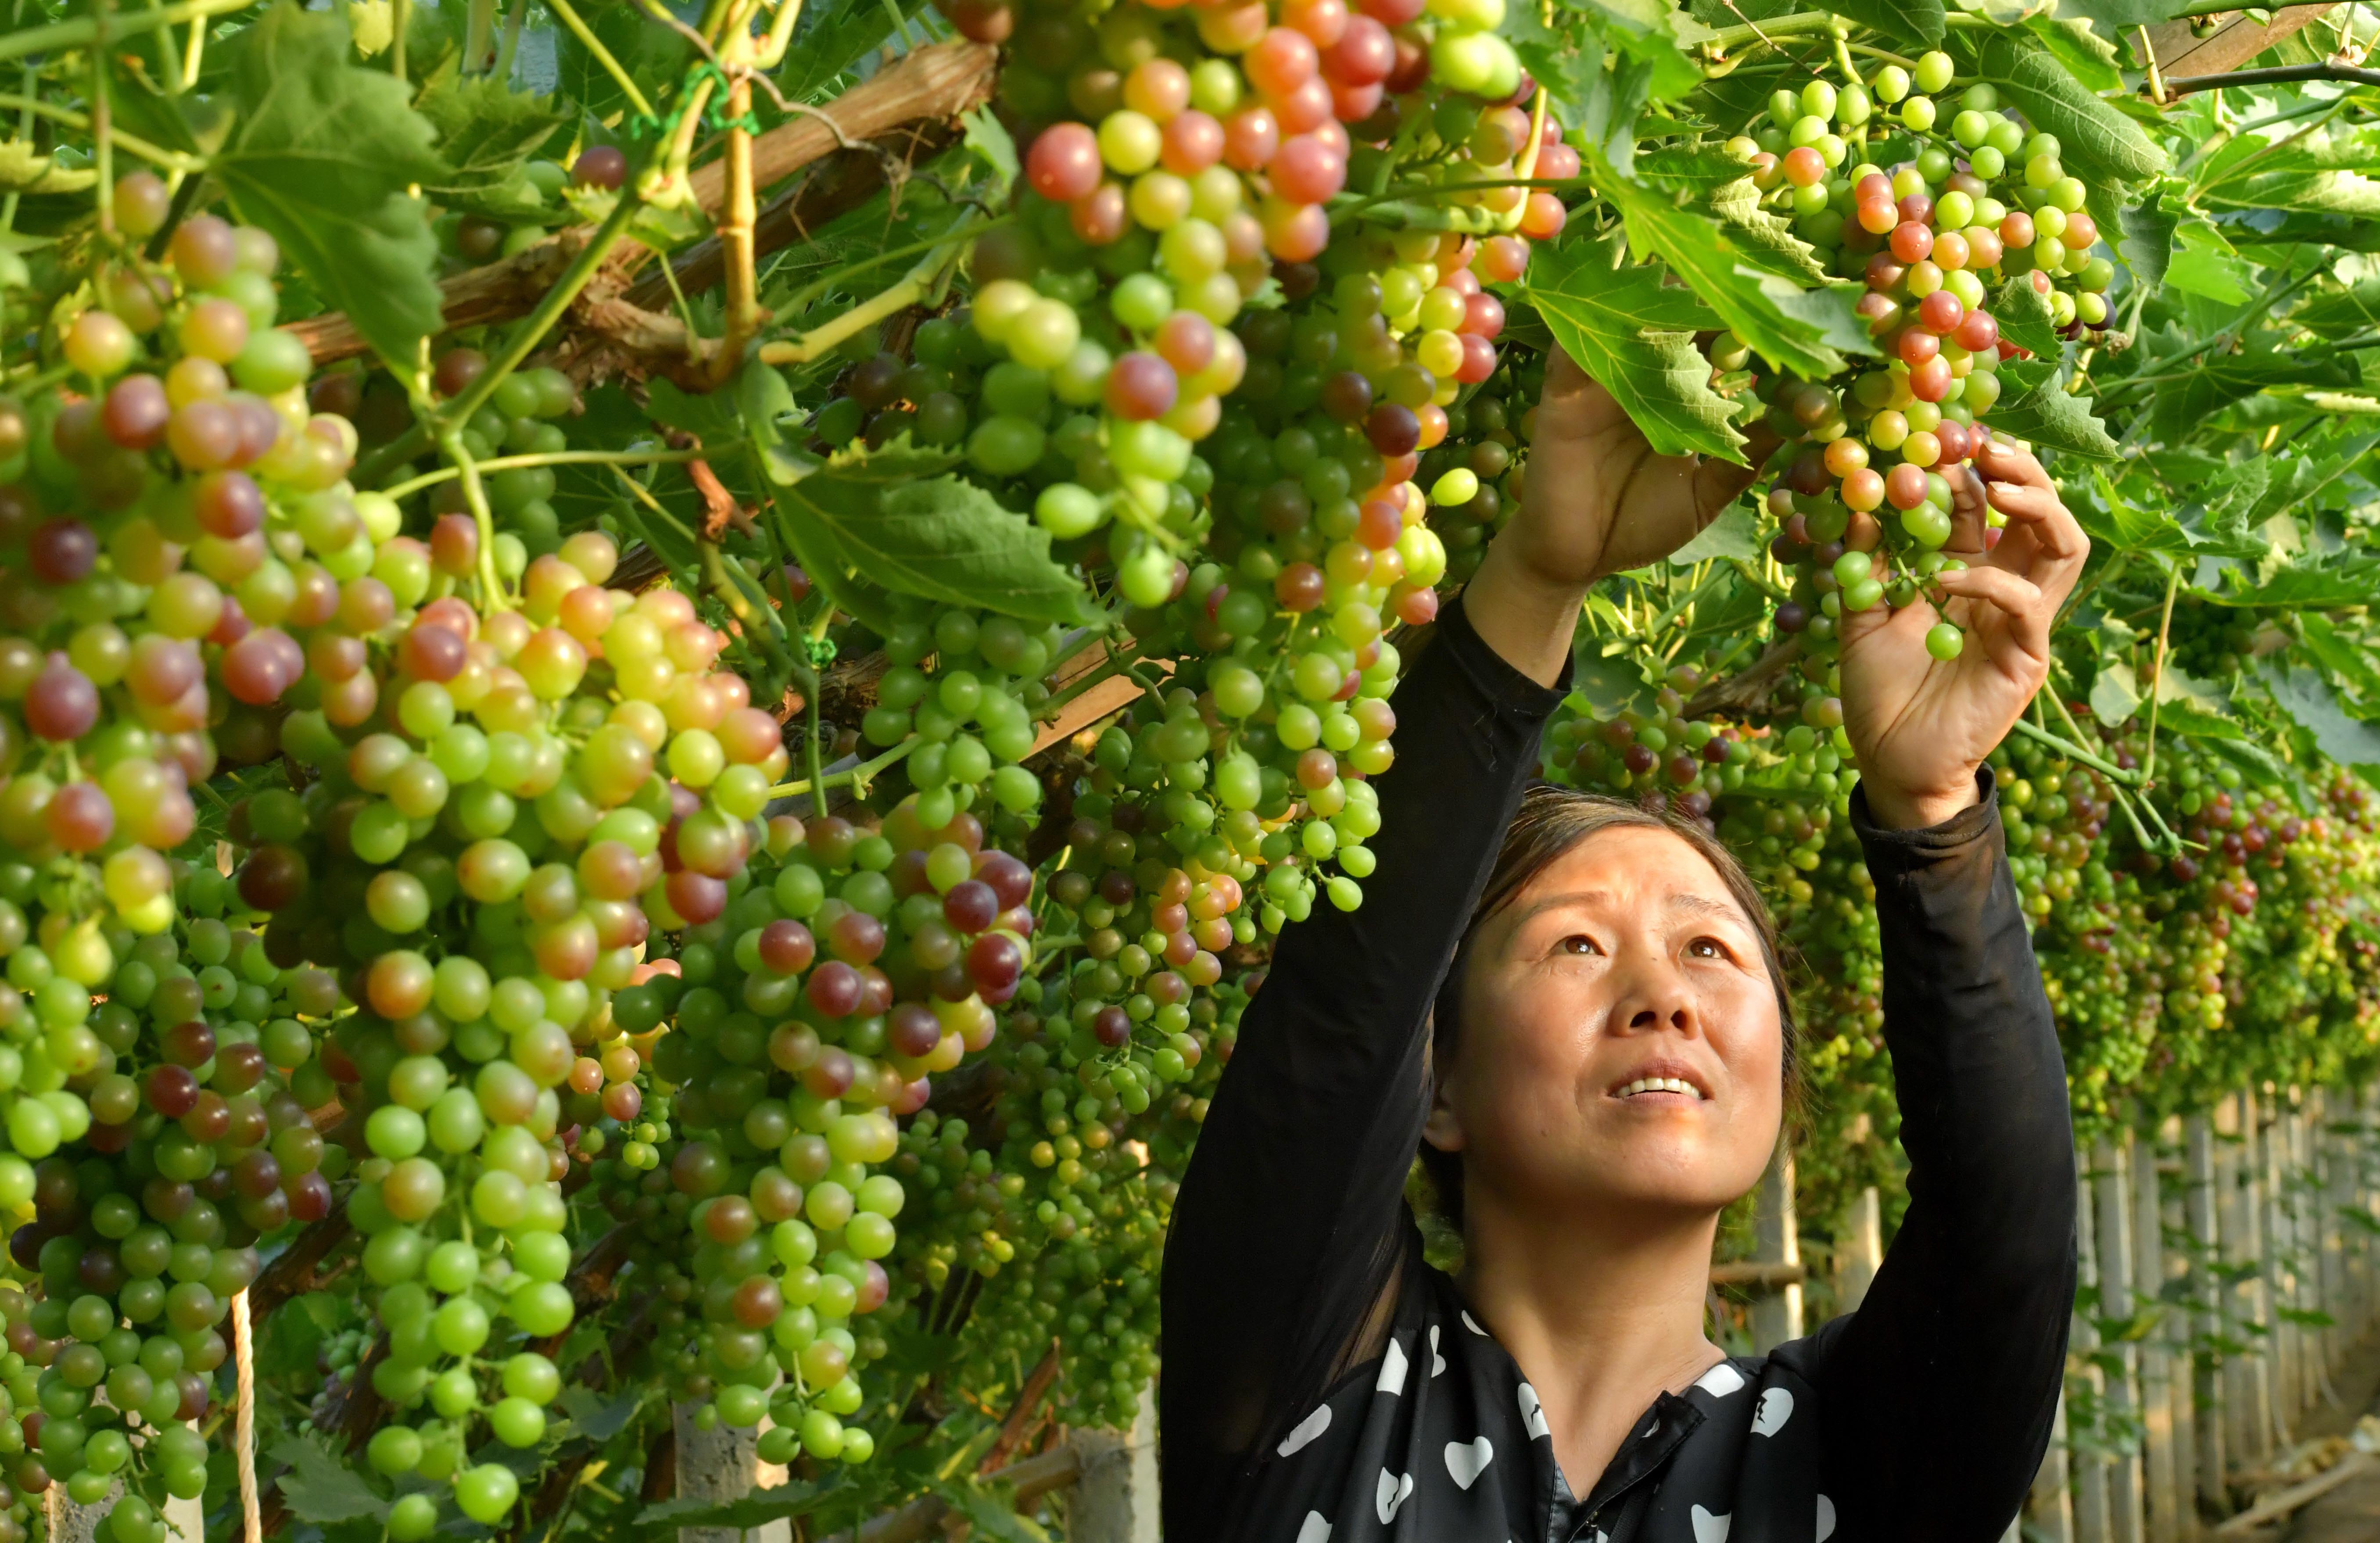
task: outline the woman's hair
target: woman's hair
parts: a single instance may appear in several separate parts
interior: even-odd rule
[[[1679,839],[1709,863],[1754,928],[1777,999],[1781,1036],[1785,1107],[1791,1113],[1802,1092],[1796,1027],[1775,924],[1755,884],[1730,851],[1697,821],[1666,810],[1658,812],[1621,799],[1536,783],[1525,790],[1483,893],[1470,919],[1434,1003],[1430,1061],[1432,1083],[1458,1051],[1462,1030],[1461,1003],[1471,952],[1481,927],[1545,870],[1586,840],[1615,829],[1662,831]],[[1463,1163],[1459,1154],[1439,1149],[1424,1139],[1418,1149],[1441,1216],[1459,1232],[1463,1221]]]

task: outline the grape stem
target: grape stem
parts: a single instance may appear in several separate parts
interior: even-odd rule
[[[583,290],[643,204],[634,191],[622,190],[612,212],[581,248],[565,273],[512,335],[502,356],[492,362],[475,382],[448,404],[442,414],[443,422],[459,428],[492,398],[497,387],[525,361]]]
[[[2167,661],[2170,623],[2176,598],[2180,569],[2177,563],[2169,571],[2164,597],[2155,662],[2152,673],[2147,747],[2141,770],[2143,788],[2153,788],[2156,751],[2156,731],[2159,707],[2162,699],[2162,678]]]
[[[650,118],[658,116],[650,100],[567,0],[548,0],[549,6],[598,63],[621,88],[631,108],[640,116]]]
[[[390,70],[392,77],[402,83],[407,81],[406,35],[410,18],[411,0],[392,0],[392,31]]]
[[[2111,780],[2124,785],[2136,785],[2141,782],[2140,772],[2123,771],[2112,762],[2084,748],[2076,743],[2020,717],[2012,725],[2016,732],[2101,772]],[[2063,703],[2058,703],[2060,717],[2066,717]]]
[[[208,164],[203,158],[187,155],[159,146],[110,125],[94,136],[103,146],[117,146],[162,168],[181,173],[197,173],[206,171]],[[93,118],[73,110],[15,93],[0,92],[0,107],[16,107],[26,115],[39,114],[72,128],[93,132]]]
[[[441,431],[437,439],[441,448],[458,470],[467,504],[479,530],[478,577],[484,605],[496,610],[511,610],[511,601],[502,582],[495,561],[496,535],[492,515],[478,467],[462,443],[460,428],[448,426]]]
[[[737,620],[747,641],[760,649],[769,662],[771,682],[782,682],[795,674],[795,667],[783,641],[785,630],[779,614],[761,598],[757,606],[747,588],[753,582],[738,564],[728,563],[717,541],[703,539],[698,543],[704,584]],[[814,711],[816,692],[811,692]]]
[[[770,798],[789,797],[849,784],[863,789],[879,773],[905,759],[926,743],[922,736],[914,735],[876,758],[832,774],[823,774],[816,762],[814,750],[810,778],[774,785],[768,790]]]
[[[758,353],[761,362],[774,366],[810,362],[865,328],[926,297],[929,284],[945,261],[943,251],[1008,220],[1004,217],[957,228],[935,238],[881,254],[814,282],[787,303],[786,310],[797,310],[836,280],[922,249],[929,254],[901,281],[833,321],[790,339],[764,343]]]
[[[0,38],[0,60],[51,54],[93,44],[101,35],[94,18],[84,18],[17,31]],[[111,18],[105,31],[112,42],[183,22],[249,8],[254,0],[185,0],[183,4],[144,10],[134,15]]]
[[[480,471],[487,472],[535,467],[577,464],[624,466],[678,463],[701,458],[702,451],[698,448],[683,451],[667,450],[612,452],[608,451],[568,451],[517,455],[491,458],[478,463]],[[392,499],[400,499],[462,475],[458,467],[433,469],[382,491]]]

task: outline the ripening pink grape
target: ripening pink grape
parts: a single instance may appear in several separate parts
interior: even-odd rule
[[[191,510],[207,533],[226,540],[237,540],[261,529],[266,513],[265,498],[254,480],[242,471],[224,470],[206,474],[198,480],[191,496]]]
[[[1340,37],[1321,55],[1320,68],[1336,84],[1354,88],[1384,83],[1395,61],[1394,39],[1386,26],[1367,14],[1349,18]]]
[[[1351,18],[1345,0],[1284,0],[1280,10],[1282,24],[1305,35],[1319,49],[1327,50],[1338,43],[1348,29]]]
[[[131,329],[121,320],[106,310],[90,310],[79,315],[67,329],[62,345],[67,360],[78,371],[95,377],[110,377],[129,366],[138,345]]]
[[[1504,308],[1496,297],[1475,292],[1466,296],[1464,301],[1464,319],[1459,331],[1491,341],[1500,334],[1506,320]]]
[[[1964,235],[1955,231],[1944,231],[1937,236],[1930,260],[1945,271],[1957,271],[1970,266],[1971,253]]]
[[[1935,334],[1947,334],[1954,331],[1963,319],[1966,310],[1957,296],[1948,289],[1939,289],[1923,298],[1918,307],[1920,322]]]
[[[1895,346],[1895,351],[1903,363],[1913,368],[1937,357],[1940,347],[1940,339],[1937,334],[1921,327],[1912,326],[1901,333]]]
[[[1314,40],[1286,25],[1270,28],[1244,58],[1241,65],[1251,84],[1267,97],[1283,97],[1314,76],[1319,67],[1319,54]]]
[[[101,411],[101,423],[109,440],[127,449],[147,449],[162,442],[173,408],[163,382],[153,375],[141,373],[122,377],[109,390]]]
[[[325,628],[317,632],[308,644],[308,662],[310,672],[323,683],[334,685],[350,679],[369,662],[368,650],[364,640]]]
[[[125,679],[137,702],[152,705],[169,703],[203,680],[204,667],[196,650],[189,643],[158,633],[148,633],[134,640]]]
[[[1521,233],[1534,239],[1548,240],[1559,235],[1567,221],[1567,211],[1557,195],[1546,190],[1531,190],[1524,202],[1520,225]]]
[[[1933,234],[1930,227],[1919,222],[1904,220],[1892,230],[1889,237],[1889,247],[1894,256],[1904,263],[1913,263],[1927,258],[1933,249]]]
[[[1207,369],[1216,353],[1216,332],[1212,323],[1200,314],[1185,310],[1177,310],[1169,315],[1157,331],[1154,341],[1156,352],[1182,377],[1193,376]]]
[[[79,853],[91,852],[104,844],[115,832],[115,819],[114,808],[104,790],[91,782],[77,782],[59,789],[44,812],[44,824],[50,839],[66,851]]]
[[[1955,420],[1947,419],[1934,431],[1939,449],[1939,464],[1956,464],[1966,459],[1973,448],[1968,429]]]
[[[1888,236],[1900,222],[1898,208],[1887,198],[1863,198],[1856,206],[1855,216],[1860,228],[1873,236]]]
[[[225,399],[234,410],[239,430],[239,445],[230,465],[242,467],[252,463],[270,452],[279,441],[282,431],[281,419],[269,404],[251,394],[235,393]]]
[[[1846,505],[1856,511],[1865,512],[1874,510],[1883,503],[1886,496],[1885,478],[1872,468],[1861,467],[1844,475],[1840,494]]]
[[[1953,334],[1961,346],[1977,353],[1996,346],[1999,340],[1999,332],[1996,319],[1983,310],[1968,311],[1959,323]]]
[[[1125,78],[1123,88],[1125,104],[1162,126],[1188,106],[1191,90],[1188,71],[1177,61],[1160,55],[1146,60],[1135,67]]]
[[[170,257],[184,284],[190,288],[211,289],[224,282],[237,270],[239,257],[239,244],[231,225],[214,215],[200,214],[185,221],[176,231],[169,245]]]
[[[1245,53],[1263,37],[1269,22],[1265,0],[1251,0],[1236,5],[1225,3],[1198,6],[1196,15],[1196,25],[1201,41],[1214,53],[1229,55]]]
[[[418,625],[408,630],[401,647],[401,658],[407,674],[417,679],[443,684],[459,676],[468,659],[468,645],[459,634],[441,625]]]
[[[1222,125],[1211,115],[1196,109],[1187,109],[1175,115],[1164,128],[1160,161],[1165,169],[1184,177],[1193,176],[1219,162],[1224,153],[1225,133]]]
[[[2036,238],[2036,230],[2031,215],[2024,211],[2018,210],[2008,213],[2003,218],[1998,230],[2005,246],[2011,249],[2025,249],[2033,246]]]
[[[1529,249],[1525,237],[1496,236],[1483,242],[1475,265],[1484,280],[1498,283],[1515,283],[1526,269]]]
[[[1309,133],[1336,123],[1335,103],[1329,83],[1317,73],[1287,93],[1267,98],[1284,135]]]
[[[243,608],[236,596],[226,595],[214,626],[206,636],[206,640],[225,647],[241,640],[253,629],[253,625],[246,615]]]
[[[1824,159],[1816,150],[1809,146],[1799,146],[1788,151],[1783,157],[1782,165],[1786,178],[1796,188],[1810,187],[1823,180],[1827,170]]]
[[[346,582],[342,588],[337,621],[343,629],[359,638],[379,632],[394,619],[395,608],[394,596],[386,585],[372,576],[365,575]]]
[[[1270,161],[1281,142],[1279,124],[1271,111],[1263,105],[1249,105],[1234,113],[1224,122],[1225,137],[1224,162],[1239,171],[1249,172],[1259,170]]]
[[[1895,508],[1904,510],[1912,509],[1925,501],[1927,489],[1926,476],[1923,468],[1905,462],[1893,468],[1885,477],[1887,497]]]
[[[1475,334],[1462,334],[1461,338],[1464,359],[1455,373],[1455,380],[1465,384],[1481,383],[1492,377],[1497,367],[1498,357],[1495,346],[1485,337]]]
[[[260,628],[247,635],[225,651],[219,665],[225,689],[237,699],[251,706],[262,706],[276,700],[303,670],[302,653],[293,661],[281,644],[295,651],[295,642],[275,628]]]
[[[102,706],[98,689],[60,653],[53,653],[26,693],[23,705],[26,725],[36,736],[54,742],[70,741],[89,733],[95,724]]]
[[[476,521],[467,514],[455,513],[441,516],[433,525],[430,542],[433,564],[440,572],[450,577],[468,577],[472,573],[478,558],[479,536]]]
[[[1352,87],[1332,80],[1329,85],[1333,115],[1342,123],[1361,123],[1377,112],[1385,93],[1384,86],[1377,83]]]
[[[176,409],[166,430],[166,445],[185,469],[206,470],[230,466],[240,455],[242,435],[238,413],[225,399],[199,399]]]
[[[2088,250],[2097,240],[2096,222],[2088,213],[2077,213],[2067,216],[2066,225],[2060,238],[2069,250]]]
[[[1425,7],[1426,0],[1359,0],[1359,7],[1364,14],[1392,29],[1403,27],[1419,18]]]
[[[1324,122],[1307,132],[1307,137],[1326,146],[1343,161],[1352,155],[1354,144],[1343,125],[1334,119],[1326,118]]]
[[[1103,391],[1107,410],[1126,420],[1155,419],[1172,408],[1178,396],[1178,381],[1172,367],[1155,354],[1134,349],[1114,360]]]
[[[1345,185],[1346,166],[1344,158],[1310,136],[1300,136],[1285,140],[1269,165],[1274,190],[1280,197],[1298,204],[1320,204],[1340,192]]]
[[[178,338],[186,353],[227,365],[237,358],[249,339],[249,322],[246,311],[233,300],[210,296],[195,302],[180,325]]]
[[[1268,250],[1276,258],[1288,262],[1309,262],[1328,247],[1330,231],[1327,213],[1318,204],[1293,205],[1275,199],[1268,199],[1259,218],[1264,226]]]
[[[1089,194],[1100,185],[1102,166],[1095,132],[1087,125],[1076,122],[1062,122],[1051,125],[1036,139],[1026,155],[1026,173],[1034,191],[1053,201],[1072,202]]]
[[[1968,249],[1968,265],[1971,269],[1979,270],[1999,266],[2005,255],[2004,244],[1998,233],[1990,227],[1977,225],[1969,227],[1963,234]]]
[[[1107,182],[1069,205],[1069,225],[1076,236],[1090,246],[1107,246],[1120,240],[1131,225],[1126,191],[1116,182]]]
[[[1565,179],[1579,177],[1582,164],[1577,150],[1557,143],[1546,143],[1541,146],[1535,170],[1537,177]]]
[[[616,190],[625,184],[627,168],[626,155],[617,147],[598,144],[583,152],[572,165],[572,180],[577,186],[605,190]]]
[[[1910,389],[1920,401],[1939,402],[1947,395],[1952,378],[1950,363],[1937,355],[1912,368],[1910,373]]]

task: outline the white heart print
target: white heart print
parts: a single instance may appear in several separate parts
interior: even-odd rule
[[[1731,1513],[1714,1515],[1702,1506],[1696,1505],[1690,1510],[1695,1543],[1726,1543],[1731,1525]]]
[[[1460,1488],[1467,1490],[1493,1459],[1493,1447],[1488,1438],[1483,1434],[1469,1444],[1452,1442],[1447,1443],[1444,1450],[1445,1462],[1450,1475]]]
[[[1467,1311],[1461,1312],[1462,1319],[1466,1328],[1473,1333],[1481,1337],[1487,1337],[1487,1331],[1479,1326]]]
[[[1837,1525],[1835,1507],[1828,1496],[1820,1493],[1816,1498],[1815,1543],[1823,1543],[1833,1535]]]
[[[1446,1367],[1444,1358],[1439,1353],[1439,1348],[1440,1330],[1439,1326],[1433,1324],[1429,1330],[1429,1341],[1432,1355],[1432,1364],[1430,1376],[1434,1378],[1443,1373]]]
[[[1290,1456],[1313,1441],[1325,1432],[1331,1423],[1331,1409],[1327,1403],[1318,1407],[1288,1433],[1276,1450],[1281,1457]]]
[[[1318,1512],[1309,1512],[1306,1516],[1295,1539],[1295,1543],[1329,1543],[1332,1529],[1331,1524]]]
[[[1710,1368],[1694,1385],[1715,1397],[1723,1398],[1730,1396],[1746,1386],[1746,1379],[1730,1363],[1723,1361]]]
[[[1393,1338],[1388,1343],[1379,1375],[1376,1383],[1376,1391],[1401,1396],[1404,1387],[1409,1367],[1408,1358],[1398,1343]]]
[[[1533,1439],[1547,1437],[1549,1432],[1548,1423],[1543,1415],[1540,1399],[1530,1383],[1524,1381],[1517,1386],[1517,1401],[1520,1415],[1525,1428]]]
[[[1792,1412],[1795,1403],[1790,1391],[1781,1387],[1772,1387],[1762,1392],[1751,1427],[1753,1434],[1768,1437],[1785,1426]]]
[[[1384,1468],[1378,1476],[1376,1491],[1376,1507],[1380,1523],[1385,1525],[1391,1523],[1398,1510],[1413,1491],[1415,1482],[1411,1475],[1392,1475]]]

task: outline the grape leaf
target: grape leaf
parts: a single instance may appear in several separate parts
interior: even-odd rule
[[[2229,740],[2244,740],[2248,735],[2245,726],[2230,717],[2185,702],[2166,701],[2157,709],[2159,727],[2182,737]]]
[[[287,1465],[276,1483],[290,1513],[300,1521],[322,1525],[352,1520],[383,1512],[388,1501],[357,1471],[310,1437],[290,1430],[273,1440],[267,1452],[271,1460]]]
[[[1761,206],[1761,196],[1744,162],[1716,144],[1658,146],[1637,158],[1637,173],[1648,186],[1683,195],[1688,200],[1705,206],[1733,233],[1747,261],[1767,273],[1803,284],[1823,284],[1830,276],[1808,245],[1794,235],[1789,222]]]
[[[2091,460],[2116,460],[2119,449],[2093,412],[2090,401],[2069,393],[2058,365],[2045,360],[2026,361],[2010,360],[1998,371],[2004,394],[1986,417],[1991,427],[2033,443],[2035,446],[2065,452]]]
[[[911,446],[905,437],[876,452],[844,452],[822,463],[780,454],[763,462],[778,489],[774,502],[797,546],[833,564],[827,576],[858,575],[885,588],[952,604],[976,606],[1026,619],[1076,623],[1086,613],[1087,593],[1080,578],[1050,557],[1050,534],[1028,518],[1002,508],[988,492],[957,476],[961,456]]]
[[[2025,28],[2081,82],[2095,91],[2104,92],[2120,90],[2123,84],[2119,51],[2107,36],[2100,34],[2087,18],[2036,14],[2025,19]]]
[[[1763,541],[1752,510],[1741,500],[1731,504],[1684,545],[1670,554],[1667,561],[1673,566],[1688,566],[1716,558],[1733,558],[1758,561]],[[1698,613],[1698,625],[1707,626],[1709,618]]]
[[[328,1292],[307,1292],[288,1301],[278,1310],[266,1316],[258,1325],[256,1371],[269,1379],[312,1373],[321,1346],[344,1314],[340,1300]]]
[[[969,111],[964,117],[965,130],[963,143],[979,156],[991,170],[1003,192],[1013,186],[1020,170],[1015,140],[987,103]]]
[[[1941,43],[1947,27],[1944,0],[1837,0],[1829,8],[1843,18],[1901,40],[1934,46]]]
[[[1839,374],[1845,367],[1844,353],[1875,353],[1876,349],[1852,308],[1863,287],[1850,284],[1807,291],[1750,261],[1737,237],[1712,216],[1679,207],[1658,192],[1613,174],[1601,176],[1597,185],[1621,213],[1632,251],[1661,258],[1733,332],[1772,365],[1812,379]]]
[[[1702,82],[1703,73],[1684,51],[1711,36],[1711,30],[1665,0],[1562,0],[1564,7],[1596,23],[1623,53],[1648,68],[1651,97],[1664,101],[1677,98]]]
[[[2208,601],[2228,606],[2332,611],[2380,602],[2380,557],[2362,553],[2286,565],[2265,582],[2251,589],[2226,592],[2198,591]]]
[[[2380,703],[2380,668],[2375,668],[2368,648],[2361,639],[2343,637],[2331,619],[2316,613],[2299,617],[2299,627],[2307,651],[2367,699]]]
[[[789,101],[816,103],[832,93],[828,89],[892,35],[893,15],[880,0],[844,0],[831,8],[820,6],[806,13],[776,81]]]
[[[650,101],[657,96],[680,76],[694,55],[692,44],[681,34],[632,5],[589,7],[582,13],[589,30]],[[623,124],[618,136],[601,128],[601,123],[629,110],[628,98],[620,82],[574,33],[565,28],[555,34],[557,93],[577,104],[595,124],[592,142],[623,144],[627,126]],[[415,6],[415,15],[459,13],[464,7]],[[796,61],[802,54],[797,46],[788,53]]]
[[[2167,212],[2163,205],[2163,187],[2154,189],[2138,205],[2127,206],[2119,212],[2119,221],[2122,235],[2117,249],[2136,277],[2153,289],[2163,283],[2173,256],[2174,240],[2180,215]]]
[[[2325,757],[2345,766],[2380,765],[2380,727],[2349,716],[2329,682],[2314,670],[2267,662],[2262,674],[2276,700],[2309,735]]]
[[[571,119],[548,99],[513,91],[491,78],[464,82],[443,76],[418,98],[416,107],[436,128],[438,152],[450,170],[438,183],[424,185],[443,204],[472,212],[516,218],[539,213],[543,200],[518,176],[524,164]]]
[[[2228,405],[2274,385],[2308,384],[2351,388],[2361,383],[2350,369],[2339,360],[2306,358],[2279,351],[2260,351],[2206,357],[2173,372],[2177,378],[2157,383],[2152,404],[2152,422],[2159,433],[2177,439]]]
[[[2176,244],[2163,281],[2170,287],[2233,306],[2244,304],[2249,298],[2248,284],[2252,277],[2248,264],[2234,251],[2222,233],[2210,222],[2194,214],[2178,224]]]
[[[2319,293],[2299,306],[2289,319],[2295,324],[2327,339],[2345,337],[2380,326],[2380,277],[2367,277],[2346,288]]]
[[[1614,263],[1623,254],[1617,237],[1554,243],[1540,251],[1531,265],[1524,293],[1565,351],[1612,395],[1660,455],[1712,454],[1741,464],[1742,437],[1732,429],[1730,404],[1709,389],[1709,363],[1694,346],[1694,334],[1715,327],[1718,319],[1688,289],[1665,286],[1656,267]]]
[[[2225,167],[2213,169],[2213,176],[2203,176],[2196,199],[2204,205],[2254,210],[2285,210],[2366,218],[2380,216],[2380,184],[2351,170],[2338,170],[2325,164],[2325,156],[2293,146],[2242,162],[2237,174]],[[2265,148],[2248,140],[2251,149]]]
[[[2049,299],[2035,289],[2027,277],[2019,274],[2005,281],[1988,310],[1998,325],[2000,336],[2046,361],[2058,358],[2062,346],[2055,325]]]
[[[2112,35],[2123,36],[2135,27],[2157,25],[2188,7],[2180,0],[2062,0],[2057,8],[2060,17],[2090,21]]]
[[[2057,136],[2066,167],[2087,182],[2139,182],[2166,170],[2166,154],[2140,128],[2076,79],[2046,46],[2027,33],[1997,31],[1983,34],[1957,33],[1949,42],[1955,54],[1964,54],[1961,73],[1998,87],[2007,105],[2017,107],[2036,128]]]
[[[2088,703],[2094,714],[2102,724],[2112,728],[2128,721],[2143,701],[2134,670],[2130,663],[2118,661],[2102,664],[2088,696]]]
[[[407,105],[408,88],[385,72],[350,66],[346,24],[334,13],[310,13],[283,3],[263,13],[233,41],[232,89],[242,109],[239,127],[212,165],[242,217],[270,233],[329,305],[343,309],[383,359],[410,366],[421,340],[442,327],[441,295],[435,278],[437,249],[422,200],[407,194],[408,184],[435,185],[450,171],[433,150],[434,128]]]

